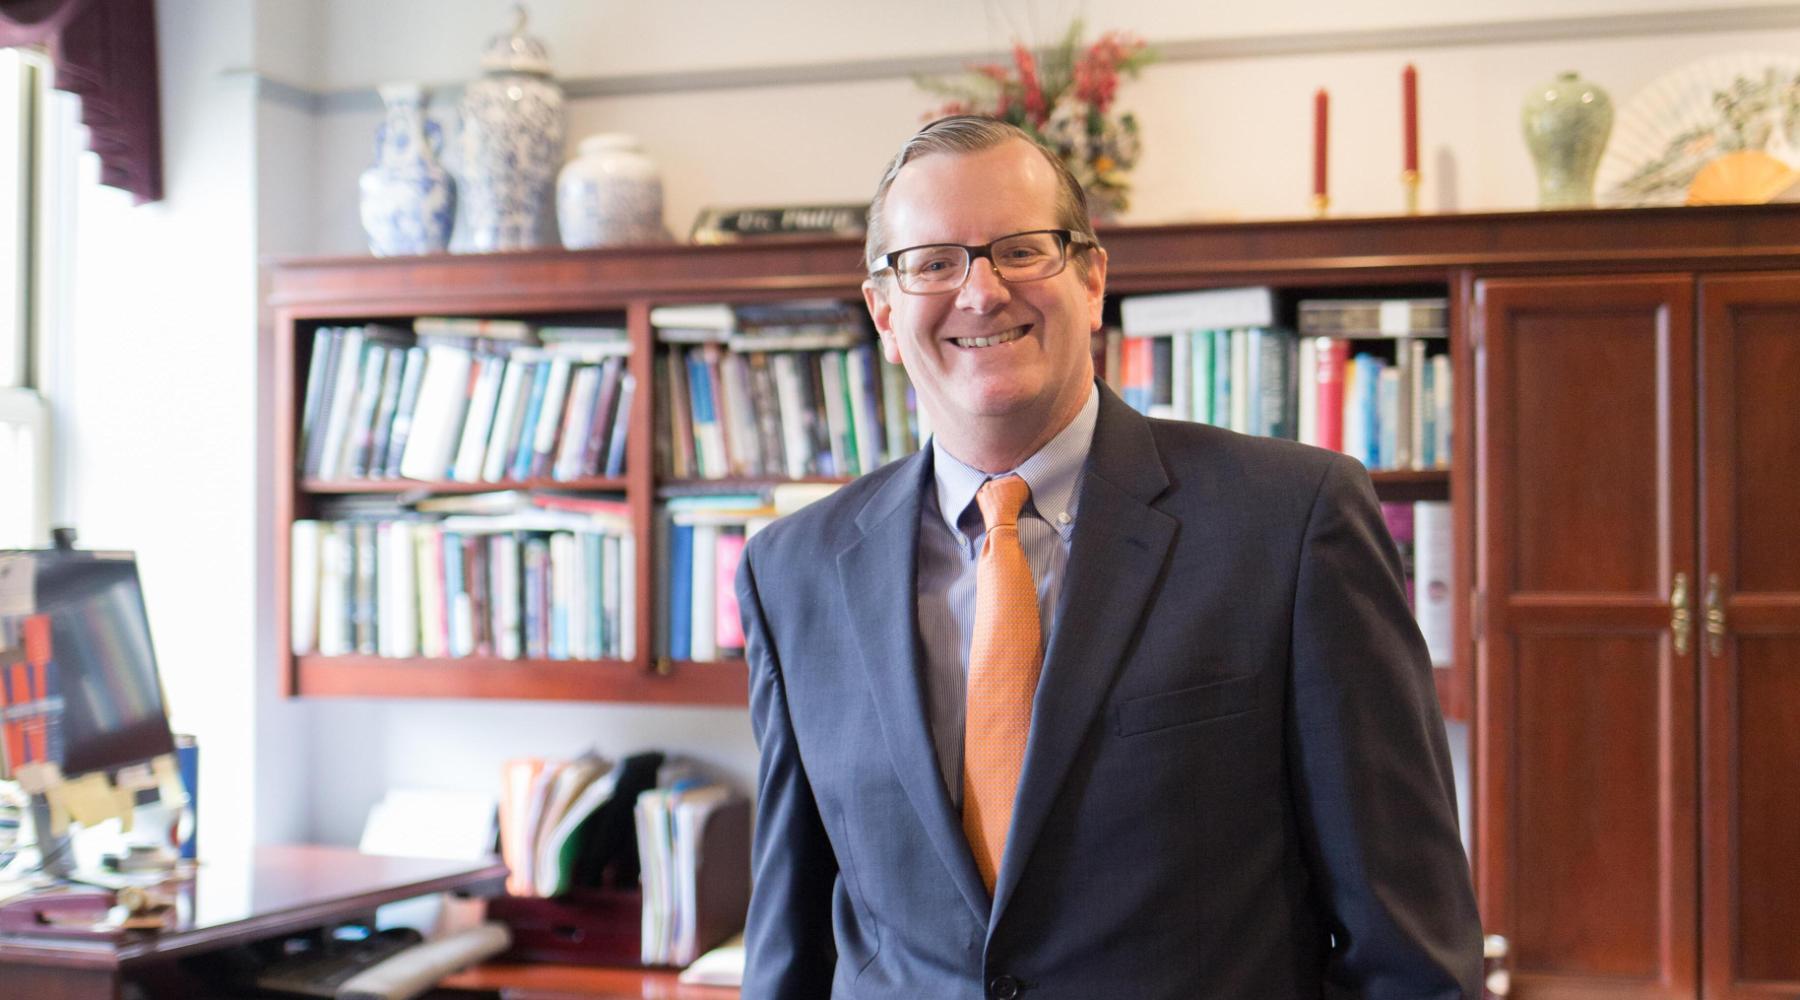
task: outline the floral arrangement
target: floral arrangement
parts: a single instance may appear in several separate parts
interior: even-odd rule
[[[1016,43],[1011,65],[995,63],[970,66],[970,76],[954,80],[918,77],[920,87],[952,99],[926,118],[957,114],[988,114],[1018,126],[1056,153],[1086,190],[1092,214],[1110,218],[1128,207],[1129,175],[1141,151],[1137,121],[1130,112],[1114,115],[1112,111],[1121,76],[1133,76],[1156,57],[1141,39],[1111,31],[1084,48],[1081,21],[1076,20],[1058,44],[1037,52]]]

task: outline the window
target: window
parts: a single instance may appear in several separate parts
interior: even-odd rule
[[[49,64],[42,54],[23,49],[0,50],[0,548],[44,545],[46,540],[50,501],[50,451],[49,414],[34,371],[38,360],[35,334],[41,318],[36,309],[44,220],[40,218],[43,187],[50,179],[43,167],[48,149],[45,139]]]

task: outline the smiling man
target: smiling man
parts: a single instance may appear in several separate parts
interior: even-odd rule
[[[762,754],[745,1000],[1104,998],[1473,998],[1480,974],[1480,930],[1455,822],[1451,771],[1425,650],[1404,598],[1397,558],[1362,466],[1341,455],[1203,426],[1142,418],[1094,379],[1089,343],[1100,323],[1107,264],[1073,177],[1016,128],[990,119],[958,116],[927,125],[894,158],[871,203],[865,294],[887,361],[904,365],[935,433],[926,447],[761,532],[749,545],[737,580],[750,660],[752,720]]]

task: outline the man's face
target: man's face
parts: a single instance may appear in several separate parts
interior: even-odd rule
[[[935,427],[978,428],[980,418],[1010,418],[1036,431],[1061,427],[1085,402],[1093,376],[1089,336],[1100,325],[1105,272],[1105,253],[1092,251],[1085,279],[1073,262],[1054,278],[1010,284],[1000,279],[987,259],[974,259],[966,284],[953,294],[915,295],[900,291],[891,274],[864,284],[864,292],[888,362],[903,364]],[[981,244],[1018,232],[1056,228],[1056,174],[1040,152],[1020,140],[972,154],[930,154],[904,165],[889,189],[885,209],[890,244],[879,252],[932,243]],[[968,342],[973,337],[1007,341],[977,348]]]

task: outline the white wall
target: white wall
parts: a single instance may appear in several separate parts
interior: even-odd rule
[[[177,725],[202,737],[204,835],[212,852],[266,839],[353,840],[368,806],[390,784],[491,788],[506,756],[663,748],[700,756],[747,785],[755,757],[741,711],[518,703],[282,702],[275,698],[269,618],[266,422],[258,388],[258,255],[361,252],[354,178],[368,163],[378,110],[367,88],[389,78],[453,85],[473,76],[484,42],[509,20],[500,0],[163,0],[160,7],[168,200],[131,209],[122,195],[89,186],[79,207],[81,277],[58,409],[65,459],[63,515],[82,529],[84,543],[137,548]],[[1428,208],[1529,207],[1535,184],[1516,128],[1522,93],[1560,69],[1579,69],[1624,100],[1661,73],[1717,51],[1800,49],[1800,30],[1664,30],[1656,19],[1717,10],[1722,24],[1745,25],[1747,8],[1792,12],[1792,5],[1662,0],[1479,0],[1450,9],[1416,0],[1344,6],[1297,0],[1237,6],[1133,1],[1091,6],[1092,28],[1128,27],[1182,54],[1218,38],[1232,57],[1168,60],[1125,88],[1121,102],[1141,115],[1147,140],[1131,222],[1169,218],[1295,216],[1306,210],[1312,90],[1333,92],[1333,190],[1340,213],[1381,213],[1398,207],[1398,71],[1409,60],[1420,68]],[[1043,42],[1084,5],[1067,0],[866,4],[809,0],[753,6],[730,0],[658,4],[539,0],[532,21],[562,76],[599,95],[570,103],[570,136],[617,129],[638,133],[666,173],[670,223],[680,233],[701,206],[864,199],[887,156],[935,102],[902,75],[859,79],[854,67],[865,60],[943,65],[948,57],[998,50],[1016,35]],[[678,89],[723,68],[762,69],[776,84],[740,89]],[[1534,19],[1619,18],[1616,36],[1574,40]],[[1341,50],[1255,57],[1245,39],[1306,51],[1311,33],[1334,33]],[[1409,44],[1433,26],[1497,25],[1458,45]]]
[[[254,643],[256,506],[255,339],[256,310],[253,79],[220,75],[225,68],[250,65],[250,8],[230,0],[163,0],[157,13],[161,48],[165,200],[134,208],[125,194],[93,184],[94,160],[86,158],[89,179],[77,188],[72,314],[58,356],[55,408],[59,448],[64,449],[58,520],[76,526],[84,547],[136,549],[175,728],[198,736],[203,758],[200,792],[205,850],[221,860],[239,854],[256,837],[256,762],[251,751],[263,699]]]

